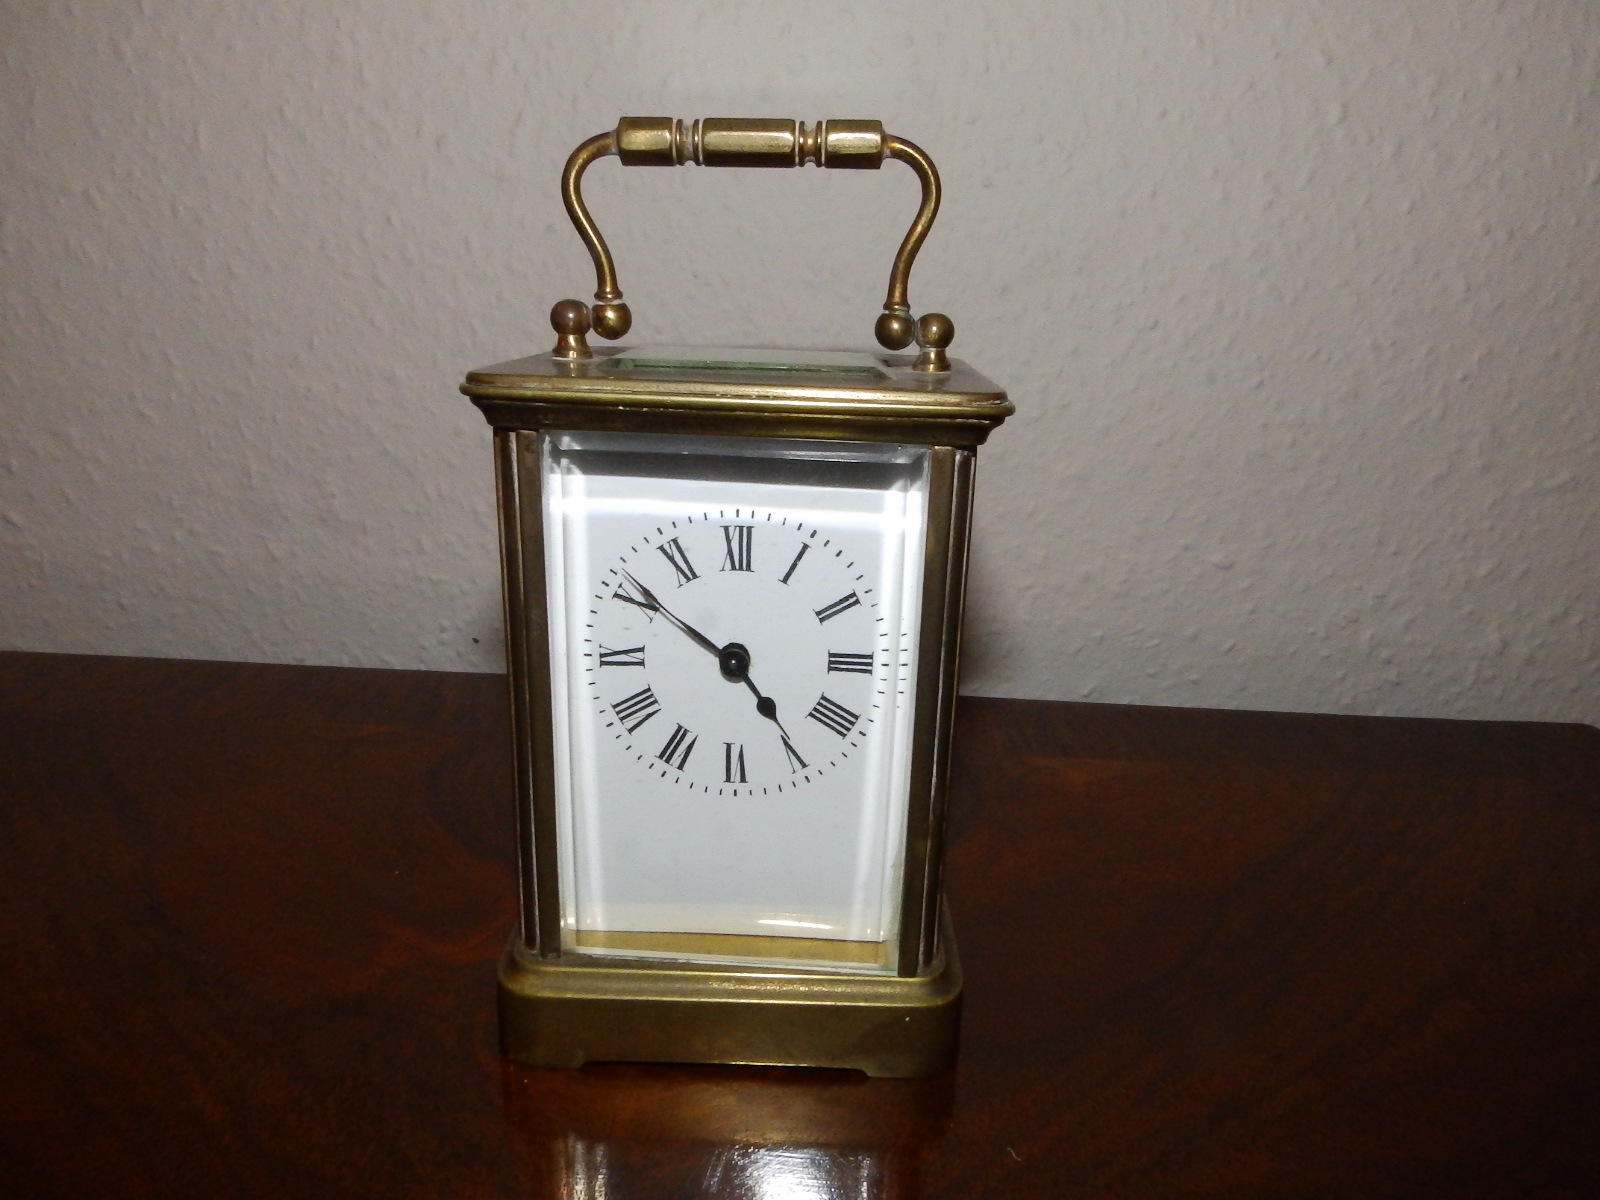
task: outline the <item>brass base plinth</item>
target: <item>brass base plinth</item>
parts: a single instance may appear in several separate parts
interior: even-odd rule
[[[509,1059],[532,1066],[571,1067],[602,1061],[779,1065],[859,1069],[874,1077],[907,1078],[936,1074],[953,1063],[957,1046],[962,978],[953,940],[945,924],[941,962],[927,976],[895,977],[672,965],[591,958],[579,965],[531,959],[514,936],[501,961],[499,975],[501,1049]]]

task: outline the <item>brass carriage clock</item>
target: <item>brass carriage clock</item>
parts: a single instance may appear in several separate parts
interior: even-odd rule
[[[595,305],[565,299],[552,309],[553,351],[471,372],[462,388],[494,426],[518,797],[522,921],[500,968],[501,1042],[511,1059],[544,1066],[611,1060],[787,1064],[859,1068],[872,1075],[911,1076],[939,1071],[955,1053],[962,976],[942,901],[945,807],[975,449],[1013,409],[1002,390],[946,354],[954,325],[943,315],[910,316],[907,276],[939,206],[939,176],[925,153],[871,121],[627,119],[573,151],[562,178],[564,204],[597,265]],[[620,339],[632,325],[610,254],[582,200],[579,181],[591,162],[613,154],[626,165],[879,167],[886,157],[907,163],[921,179],[922,204],[895,260],[877,337],[889,354],[658,348],[590,349],[587,333]]]

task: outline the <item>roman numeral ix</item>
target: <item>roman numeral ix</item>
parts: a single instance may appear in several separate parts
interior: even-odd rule
[[[678,538],[674,537],[656,548],[672,566],[676,573],[678,587],[699,577],[684,551]]]
[[[679,723],[657,757],[680,771],[684,770],[690,754],[697,742],[697,737]]]
[[[849,733],[859,718],[859,714],[855,713],[823,694],[807,715],[809,719],[813,719],[842,738]]]
[[[617,666],[630,666],[645,667],[644,646],[620,649],[610,649],[603,646],[598,647],[598,659],[600,667]]]
[[[819,623],[823,623],[854,607],[859,606],[861,602],[856,593],[853,591],[821,608],[814,611]]]
[[[660,710],[660,705],[649,686],[611,705],[612,709],[629,734],[633,733]]]
[[[721,570],[748,572],[752,571],[752,557],[753,525],[723,525],[722,529],[725,542],[725,555]]]

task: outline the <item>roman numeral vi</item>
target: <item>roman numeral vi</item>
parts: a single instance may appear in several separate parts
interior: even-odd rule
[[[732,743],[724,743],[725,749],[725,783],[746,783],[747,779],[743,746]]]

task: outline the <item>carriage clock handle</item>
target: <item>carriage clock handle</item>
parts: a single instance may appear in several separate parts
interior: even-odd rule
[[[624,117],[612,131],[587,139],[570,154],[562,175],[563,204],[595,262],[597,285],[594,305],[563,299],[552,309],[551,322],[559,337],[553,355],[569,360],[593,357],[585,336],[589,330],[614,341],[631,328],[631,312],[622,297],[612,256],[582,199],[579,181],[594,160],[614,154],[627,166],[673,166],[688,163],[718,167],[797,167],[809,162],[828,168],[878,169],[887,156],[909,164],[921,183],[920,207],[895,256],[883,309],[874,327],[878,342],[889,350],[901,350],[915,340],[922,350],[913,367],[924,372],[947,372],[950,368],[945,351],[954,337],[953,321],[939,312],[912,318],[907,295],[911,266],[936,217],[941,191],[937,169],[925,152],[911,142],[885,133],[881,122],[870,120],[827,120],[811,126],[793,120],[709,118],[686,122],[672,118]]]

